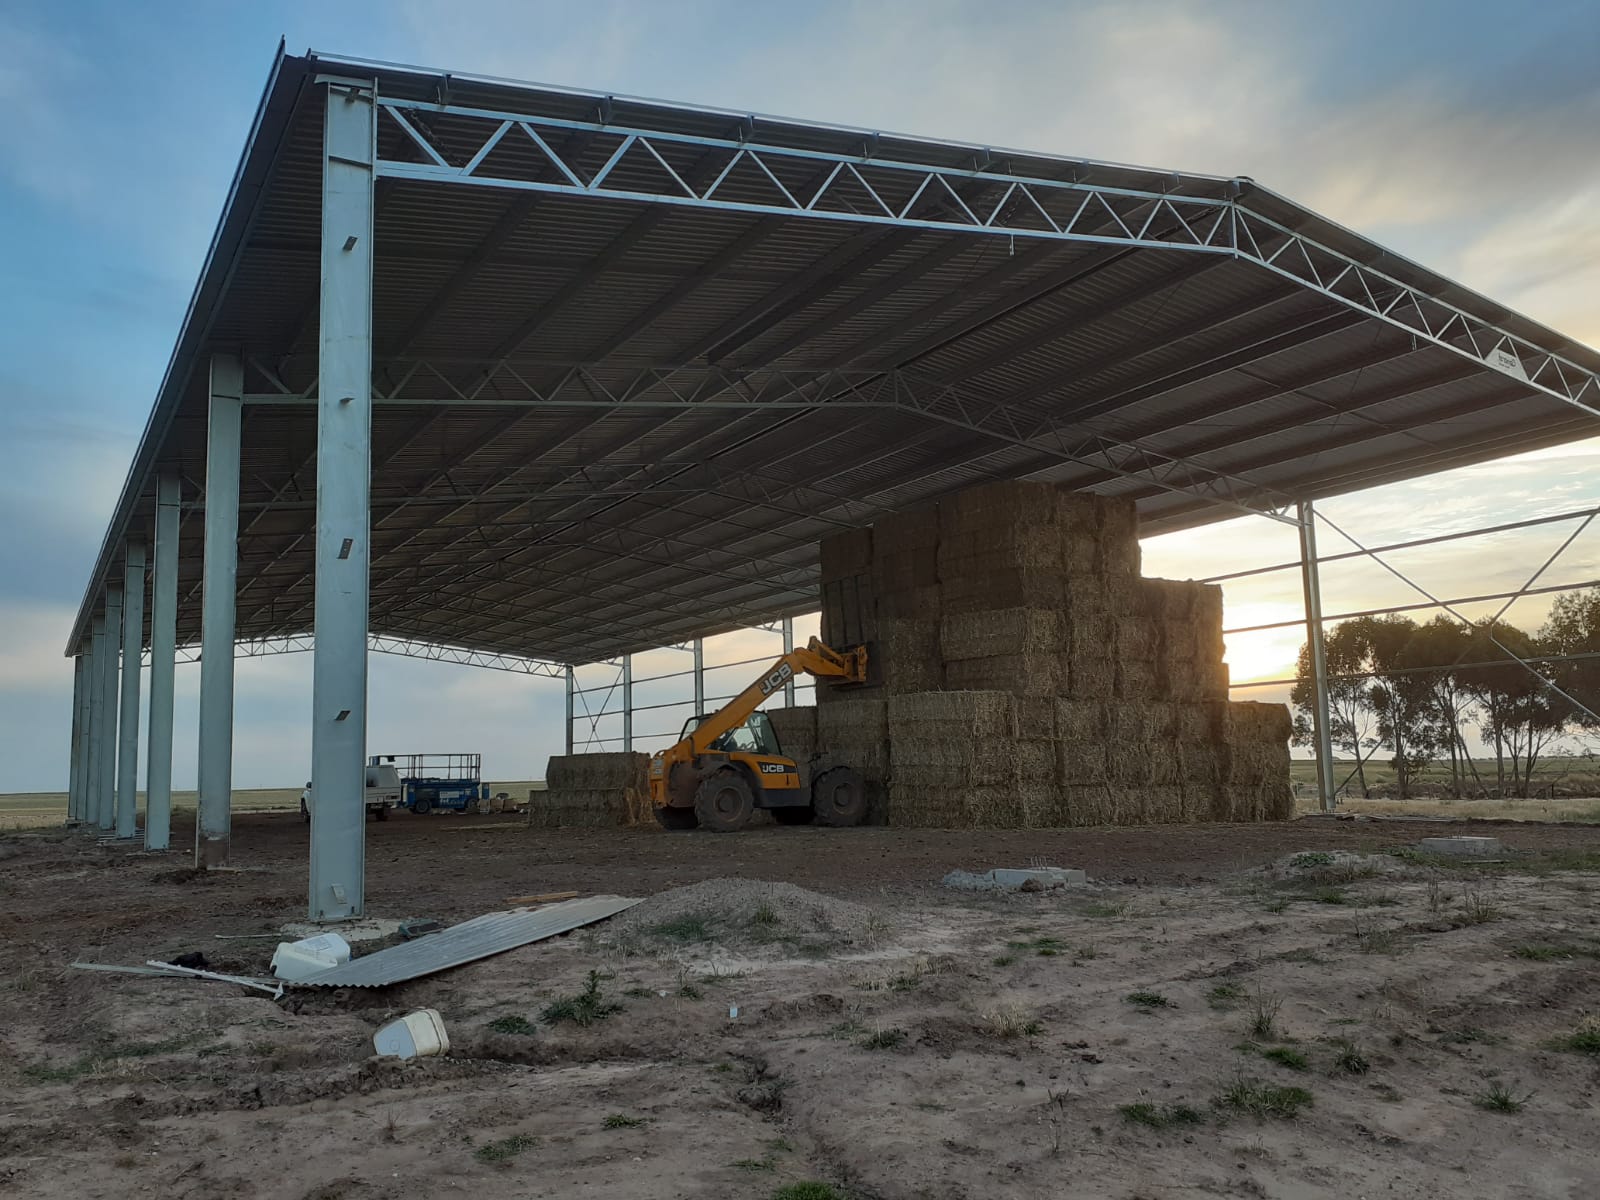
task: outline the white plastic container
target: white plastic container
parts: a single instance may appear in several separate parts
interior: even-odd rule
[[[449,1039],[441,1017],[437,1010],[425,1008],[382,1026],[374,1035],[373,1042],[376,1054],[381,1057],[392,1057],[407,1059],[445,1054],[449,1049]]]
[[[276,978],[291,981],[301,980],[348,961],[350,957],[350,946],[339,934],[330,932],[293,942],[280,942],[270,962]]]

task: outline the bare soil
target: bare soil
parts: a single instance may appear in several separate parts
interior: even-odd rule
[[[369,914],[455,920],[504,906],[509,896],[568,889],[662,897],[633,916],[390,989],[292,993],[281,1002],[230,986],[67,970],[71,960],[134,963],[200,950],[215,970],[264,974],[280,925],[303,917],[306,828],[292,815],[258,814],[235,821],[233,871],[196,875],[181,854],[150,856],[69,832],[0,835],[0,1194],[28,1197],[607,1197],[763,1197],[811,1179],[855,1200],[990,1197],[1574,1197],[1600,1194],[1593,1130],[1600,1113],[1600,934],[1600,829],[1530,824],[1347,822],[1011,833],[771,828],[732,835],[529,830],[500,816],[405,818],[368,826]],[[954,893],[937,882],[948,870],[1039,862],[1088,869],[1090,888],[1029,894]],[[379,1023],[426,1004],[441,1011],[453,1041],[450,1056],[402,1064],[369,1057]],[[1443,833],[1493,833],[1510,847],[1505,862],[1472,867],[1375,854]],[[581,995],[592,974],[600,1003],[589,1025],[560,1019],[553,1002]]]

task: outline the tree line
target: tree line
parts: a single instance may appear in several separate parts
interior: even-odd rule
[[[1600,727],[1600,588],[1559,596],[1546,623],[1532,634],[1498,619],[1469,626],[1443,614],[1423,624],[1399,614],[1350,618],[1330,628],[1325,636],[1332,743],[1337,756],[1355,759],[1351,782],[1370,796],[1367,769],[1381,752],[1394,770],[1399,797],[1412,796],[1422,770],[1435,764],[1448,771],[1447,789],[1455,796],[1528,797],[1537,765],[1570,733]],[[1294,744],[1314,747],[1311,715],[1314,693],[1308,644],[1301,647],[1291,700],[1296,709]],[[1492,774],[1467,751],[1466,736],[1474,730],[1493,756]]]

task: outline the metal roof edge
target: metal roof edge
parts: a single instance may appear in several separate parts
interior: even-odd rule
[[[254,119],[153,406],[89,578],[64,651],[70,658],[82,645],[95,608],[101,582],[114,564],[120,535],[125,530],[193,368],[195,356],[211,318],[204,301],[223,289],[232,273],[262,191],[295,108],[312,59],[288,55],[281,37]],[[251,166],[263,166],[247,211],[240,211],[240,198],[248,184]],[[265,164],[256,164],[259,147],[271,141],[270,155]]]

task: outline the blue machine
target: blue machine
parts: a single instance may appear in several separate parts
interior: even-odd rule
[[[446,753],[441,754],[375,755],[368,760],[370,766],[393,765],[400,776],[401,790],[399,806],[420,816],[436,810],[459,812],[471,811],[490,798],[489,786],[481,780],[481,753]]]

